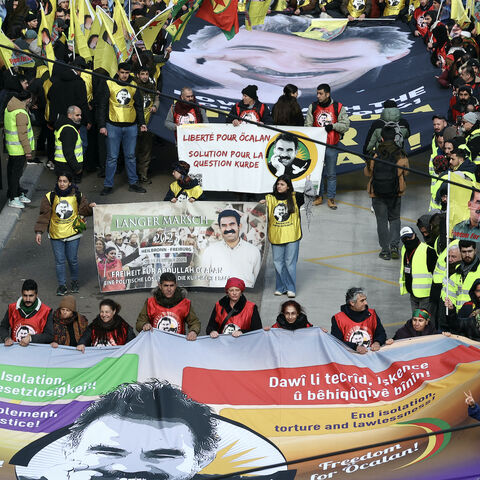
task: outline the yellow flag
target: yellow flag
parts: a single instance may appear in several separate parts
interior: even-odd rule
[[[267,12],[270,7],[270,0],[251,0],[249,3],[248,10],[247,14],[245,18],[245,26],[247,30],[251,30],[252,26],[259,25],[263,25]]]
[[[132,55],[134,48],[134,43],[136,39],[135,31],[134,31],[133,27],[127,17],[125,9],[122,7],[120,10],[120,15],[122,18],[122,24],[127,51],[128,59]]]
[[[310,25],[304,32],[291,32],[295,35],[321,41],[329,41],[341,35],[345,29],[348,23],[348,19],[313,19]]]
[[[475,0],[467,0],[466,3],[466,12],[468,16],[472,16],[474,13],[474,8]]]
[[[113,20],[99,7],[97,7],[97,15],[102,23],[96,48],[94,51],[94,69],[99,68],[104,68],[112,78],[114,76],[118,69],[117,53],[114,47],[114,42],[111,30],[113,27]]]
[[[124,32],[123,21],[120,10],[123,8],[119,1],[116,1],[114,6],[113,15],[113,19],[114,25],[112,31],[114,42],[117,48],[120,53],[119,62],[128,60],[128,55]]]
[[[452,0],[451,5],[451,17],[461,28],[465,25],[470,23],[469,18],[464,8],[461,0]]]
[[[88,33],[90,30],[85,29],[85,5],[84,0],[78,0],[78,15],[74,13],[71,13],[71,17],[75,15],[75,44],[76,52],[86,60],[90,59],[92,55],[88,46],[88,39],[85,33],[86,32]]]
[[[182,37],[184,30],[193,13],[193,10],[189,11],[171,23],[165,30],[172,36],[172,43],[178,40]]]
[[[39,30],[38,37],[40,38],[42,49],[42,56],[43,56],[50,60],[56,60],[53,49],[52,40],[45,13],[42,5],[40,3],[41,15],[41,24]],[[53,62],[47,62],[47,64],[51,77],[53,72]]]
[[[6,48],[0,48],[0,56],[5,66],[10,69],[12,67],[18,66],[29,67],[34,67],[35,65],[34,60],[26,54],[23,54],[15,52]],[[13,48],[18,48],[4,33],[0,28],[0,44],[5,46],[9,46]]]
[[[172,7],[171,7],[158,14],[154,17],[139,31],[139,35],[141,34],[144,43],[147,50],[150,50],[158,34],[168,19],[171,12]]]
[[[47,5],[51,5],[52,6],[52,10],[48,13],[45,14],[49,31],[52,31],[52,28],[56,17],[57,3],[55,0],[51,0],[53,1],[47,2]]]

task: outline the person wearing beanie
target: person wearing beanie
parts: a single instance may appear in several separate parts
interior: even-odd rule
[[[383,109],[380,115],[380,119],[373,121],[373,122],[367,134],[363,149],[363,154],[373,155],[381,141],[381,132],[386,123],[392,122],[398,126],[404,142],[410,135],[410,128],[407,120],[402,117],[400,110],[397,106],[396,102],[392,100],[388,100],[383,103]],[[403,148],[403,144],[398,147]]]
[[[174,168],[172,174],[175,179],[175,181],[171,183],[168,191],[163,201],[168,201],[175,203],[179,200],[183,200],[188,199],[188,201],[193,202],[200,200],[203,195],[203,191],[197,179],[193,179],[188,175],[190,166],[187,162],[181,161],[174,165]]]
[[[232,122],[234,126],[238,126],[242,123],[242,119],[244,119],[263,124],[271,124],[273,121],[268,106],[258,100],[257,89],[259,88],[255,85],[249,85],[242,90],[242,101],[236,103],[231,109],[227,118],[227,122]]]
[[[175,134],[175,139],[177,136],[177,127],[186,124],[209,123],[205,110],[200,108],[196,105],[191,105],[197,103],[194,93],[191,87],[186,86],[181,89],[180,100],[173,104],[169,110],[164,124],[167,129],[173,131]]]
[[[7,167],[7,180],[8,188],[7,192],[8,202],[8,206],[19,209],[25,208],[25,205],[31,202],[20,187],[20,180],[24,170],[25,162],[33,158],[32,154],[35,149],[34,135],[28,110],[32,100],[31,94],[23,88],[18,77],[12,77],[10,83],[12,95],[7,104],[4,114],[5,142],[7,151],[9,155]]]
[[[141,311],[138,316],[135,329],[139,332],[155,329],[185,335],[188,341],[195,341],[200,332],[201,326],[200,321],[192,307],[189,299],[185,298],[186,290],[177,286],[176,276],[170,272],[164,272],[160,277],[157,288],[154,289],[151,296],[145,302]],[[188,325],[188,335],[186,331]]]
[[[67,295],[61,299],[59,306],[53,314],[53,331],[54,337],[51,346],[56,349],[59,345],[71,346],[76,347],[81,337],[85,331],[88,325],[88,320],[82,315],[77,312],[75,296]]]
[[[38,32],[39,23],[38,20],[38,16],[30,10],[25,17],[25,22],[27,26],[27,28],[36,32]]]
[[[262,325],[257,306],[254,303],[247,300],[243,293],[245,289],[245,284],[243,279],[232,277],[227,280],[225,287],[226,295],[219,300],[215,305],[212,312],[205,332],[212,338],[216,338],[221,334],[230,334],[234,337],[238,337],[243,333],[261,329]]]
[[[310,105],[307,112],[305,122],[305,126],[310,127],[319,127],[324,128],[327,133],[327,145],[325,149],[324,165],[322,173],[322,178],[320,188],[320,194],[313,202],[314,206],[323,204],[323,195],[327,190],[327,204],[330,209],[335,210],[338,208],[335,202],[336,188],[337,151],[329,147],[329,145],[337,145],[342,137],[348,130],[350,126],[350,121],[346,110],[342,103],[335,101],[331,98],[331,87],[327,84],[321,84],[317,86],[317,100]]]

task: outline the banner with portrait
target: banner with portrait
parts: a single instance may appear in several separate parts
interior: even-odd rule
[[[293,84],[299,88],[298,101],[305,115],[310,104],[316,100],[316,86],[325,83],[330,85],[332,98],[345,106],[352,126],[340,142],[340,146],[350,149],[355,153],[339,153],[337,172],[344,173],[365,167],[363,159],[355,154],[362,152],[367,133],[374,120],[379,119],[383,102],[388,99],[395,100],[404,118],[409,122],[411,135],[405,145],[406,152],[414,152],[429,148],[432,137],[432,113],[446,115],[451,92],[439,87],[435,78],[442,71],[432,65],[423,40],[412,36],[406,23],[377,19],[361,22],[350,22],[342,33],[327,42],[337,28],[332,21],[332,31],[314,26],[318,20],[299,15],[272,14],[267,16],[264,25],[254,26],[251,32],[243,26],[234,38],[227,41],[221,30],[196,18],[190,21],[181,40],[174,43],[171,57],[162,69],[163,93],[179,98],[182,86],[191,87],[200,104],[228,112],[242,97],[241,90],[250,84],[258,85],[258,99],[272,108],[282,94],[286,84]],[[174,143],[174,135],[163,126],[172,101],[168,99],[161,99],[160,109],[151,119],[149,127],[155,134]],[[208,112],[210,123],[228,123],[225,115]]]
[[[458,185],[451,184],[448,190],[446,182],[444,186],[440,187],[445,195],[448,191],[449,227],[450,237],[453,238],[474,241],[480,243],[480,184],[474,182],[471,178],[464,175],[463,172],[455,172],[449,174],[449,179],[468,188],[464,188]]]
[[[264,204],[252,202],[192,202],[180,200],[175,204],[168,202],[153,202],[107,205],[98,205],[94,210],[94,231],[95,253],[100,288],[101,292],[123,291],[137,289],[149,289],[156,286],[163,271],[175,273],[179,285],[185,286],[224,287],[228,278],[237,277],[242,279],[247,287],[253,287],[260,269],[265,248],[266,228],[266,210]]]
[[[230,191],[256,193],[270,192],[277,177],[286,174],[291,178],[296,191],[303,191],[306,179],[309,175],[315,191],[319,189],[322,173],[325,151],[325,146],[300,138],[295,137],[292,133],[322,142],[326,142],[326,132],[324,128],[291,127],[279,126],[286,133],[279,133],[254,125],[242,124],[238,126],[215,124],[185,124],[177,129],[178,158],[190,164],[190,175],[198,179],[205,191]]]
[[[234,479],[290,480],[355,479],[387,478],[391,480],[410,478],[417,480],[475,478],[480,468],[477,427],[448,434],[440,431],[478,423],[467,416],[464,391],[480,396],[479,344],[462,337],[431,336],[398,341],[374,354],[358,355],[318,327],[293,331],[274,329],[244,334],[239,338],[221,334],[219,338],[200,337],[193,343],[181,335],[154,330],[143,333],[123,347],[87,348],[84,354],[71,347],[52,348],[48,345],[0,347],[0,480],[68,480],[140,478],[162,480],[206,479],[214,475],[228,475]],[[326,457],[285,466],[284,462],[316,455]],[[407,437],[438,431],[436,436],[411,439]],[[248,469],[258,469],[248,475],[241,473]]]

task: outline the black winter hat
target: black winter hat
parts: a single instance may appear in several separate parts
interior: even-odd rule
[[[241,93],[246,95],[255,100],[258,100],[257,92],[258,88],[256,85],[249,85],[243,89]]]

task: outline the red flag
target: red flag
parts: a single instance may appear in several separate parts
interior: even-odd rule
[[[196,15],[198,17],[222,29],[227,34],[228,32],[231,39],[233,33],[238,33],[239,29],[238,14],[237,10],[238,6],[238,0],[204,0],[201,5]]]

